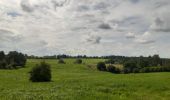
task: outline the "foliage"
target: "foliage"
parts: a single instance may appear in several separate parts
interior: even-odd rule
[[[6,56],[5,53],[2,51],[0,51],[0,69],[13,69],[20,68],[17,66],[24,67],[26,63],[26,56],[24,54],[14,51],[9,52]]]
[[[33,82],[46,82],[51,81],[51,70],[50,65],[44,62],[40,62],[42,63],[35,65],[35,68],[34,66],[30,72],[30,80]]]
[[[100,71],[106,71],[106,66],[104,62],[99,62],[97,65],[97,69]]]
[[[5,53],[2,51],[0,51],[0,61],[4,60],[5,58]]]
[[[65,64],[65,63],[64,59],[59,59],[58,62],[60,64]]]
[[[78,58],[77,60],[76,58],[75,64],[82,64],[83,60],[82,62],[82,59]]]
[[[125,62],[124,65],[124,71],[125,73],[129,73],[133,72],[133,69],[137,68],[137,67],[136,63],[132,60]]]
[[[115,73],[116,71],[116,67],[112,65],[110,65],[106,67],[108,72]]]
[[[109,59],[104,62],[107,64],[114,64],[115,63],[114,59]]]
[[[15,67],[16,66],[20,66],[24,67],[26,63],[26,58],[24,54],[16,52],[17,51],[13,51],[9,52],[6,58],[6,59],[8,63],[8,64],[13,63]]]

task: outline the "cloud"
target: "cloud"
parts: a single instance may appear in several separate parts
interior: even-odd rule
[[[110,25],[106,23],[103,23],[99,25],[98,28],[106,30],[112,29]]]
[[[151,30],[158,32],[170,32],[170,18],[168,17],[170,14],[166,15],[168,14],[165,15],[161,17],[156,17],[153,22],[150,28],[151,28]]]
[[[12,17],[15,17],[22,16],[22,15],[16,12],[9,12],[6,14]]]
[[[104,10],[106,9],[111,5],[106,2],[100,2],[94,5],[94,10]]]
[[[156,42],[153,38],[152,34],[150,32],[146,32],[143,34],[138,36],[136,40],[137,43],[144,44],[148,44],[155,43]]]
[[[61,7],[65,6],[65,5],[70,3],[70,0],[51,0],[52,3],[55,10],[59,7]]]
[[[101,37],[94,34],[91,34],[87,35],[83,37],[83,41],[87,42],[88,43],[96,44],[100,44],[100,42],[102,38]]]
[[[167,56],[168,54],[163,50],[170,50],[169,38],[170,34],[162,34],[165,33],[170,33],[170,21],[169,17],[170,1],[168,0],[101,0],[0,0],[0,27],[1,31],[0,36],[1,41],[0,44],[1,47],[0,50],[18,50],[25,53],[38,55],[57,54],[65,53],[74,49],[83,50],[82,54],[93,55],[107,55],[111,54],[130,55],[147,55],[152,54],[152,50],[148,48],[155,47],[156,51],[159,51],[161,56]]]
[[[126,36],[126,38],[131,39],[135,38],[135,34],[131,32],[129,32]]]
[[[20,4],[23,11],[28,12],[33,12],[34,10],[34,9],[30,3],[29,0],[22,0]]]

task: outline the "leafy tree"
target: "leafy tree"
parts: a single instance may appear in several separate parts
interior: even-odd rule
[[[51,70],[50,65],[44,62],[40,62],[42,63],[35,65],[35,68],[34,66],[30,72],[30,80],[33,82],[46,82],[51,81]]]
[[[115,63],[114,59],[109,59],[104,62],[107,64],[114,64]]]
[[[120,69],[115,67],[116,66],[110,65],[106,67],[106,70],[109,72],[118,74],[122,72],[121,71]]]
[[[7,58],[7,63],[9,64],[13,63],[15,67],[16,66],[20,66],[24,67],[26,63],[26,58],[24,54],[16,52],[17,51],[12,51],[8,53]]]
[[[7,67],[7,64],[5,60],[0,60],[0,69],[7,69],[6,65]]]
[[[5,53],[2,51],[0,51],[0,61],[4,60],[5,58]]]
[[[106,66],[104,62],[99,62],[97,65],[97,69],[100,71],[106,71]]]
[[[112,65],[108,65],[110,66],[107,66],[107,71],[113,73],[117,72],[116,71],[116,67]]]
[[[59,59],[58,62],[60,64],[65,64],[64,60],[63,59]]]
[[[137,66],[136,62],[135,62],[132,60],[125,62],[124,65],[124,70],[126,73],[133,72],[133,69],[136,68],[137,68]]]
[[[83,60],[82,62],[82,59],[78,59],[80,58],[76,59],[75,63],[78,64],[82,64]]]
[[[147,58],[145,58],[142,56],[140,56],[138,61],[137,64],[138,68],[142,68],[147,67],[149,66],[149,62]]]
[[[161,65],[161,60],[159,56],[160,55],[154,55],[152,58],[152,66],[157,66]]]

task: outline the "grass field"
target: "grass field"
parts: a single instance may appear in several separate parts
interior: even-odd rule
[[[64,61],[68,64],[57,64],[57,60],[46,60],[46,62],[50,63],[52,68],[52,82],[33,83],[29,81],[29,76],[28,72],[30,71],[31,67],[42,60],[28,60],[26,67],[21,69],[15,70],[0,70],[0,100],[170,100],[170,73],[149,73],[141,74],[143,73],[137,74],[114,74],[106,72],[100,72],[92,68],[88,67],[85,64],[95,64],[103,59],[86,59],[82,60],[86,63],[79,65],[73,64],[74,59],[68,59]]]

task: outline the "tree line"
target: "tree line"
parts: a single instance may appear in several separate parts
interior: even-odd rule
[[[136,57],[115,57],[117,56],[113,57],[113,56],[104,62],[99,62],[97,66],[97,69],[101,71],[107,71],[115,73],[137,73],[141,72],[145,73],[150,72],[170,72],[170,59],[168,59],[160,58],[159,55],[152,55],[154,56],[142,57],[144,56]],[[113,65],[115,64],[121,64],[123,65],[123,69],[117,68]],[[106,66],[107,65],[109,66]]]
[[[21,68],[25,66],[27,60],[25,55],[19,52],[15,51],[11,51],[7,54],[4,53],[4,51],[0,51],[0,69],[12,69]]]

